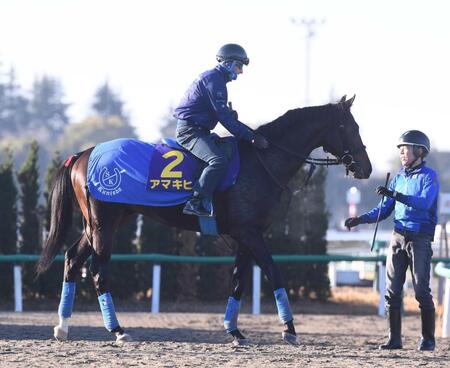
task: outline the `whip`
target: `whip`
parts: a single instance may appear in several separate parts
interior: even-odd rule
[[[376,224],[372,241],[371,249],[370,249],[372,253],[374,246],[379,222],[381,211],[381,207],[385,196],[383,195],[381,199],[379,210],[376,222]],[[388,172],[386,176],[386,178],[385,187],[387,188],[388,183],[390,176],[390,172]]]

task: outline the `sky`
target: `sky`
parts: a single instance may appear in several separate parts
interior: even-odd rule
[[[399,136],[408,129],[422,129],[431,139],[432,149],[450,152],[448,107],[450,79],[450,2],[433,0],[424,1],[360,0],[229,0],[225,1],[183,0],[0,0],[0,60],[3,72],[14,66],[18,82],[29,92],[34,79],[46,75],[57,78],[62,82],[72,121],[79,122],[89,114],[93,96],[98,87],[107,81],[126,103],[126,110],[141,139],[152,142],[158,139],[160,125],[198,74],[215,66],[215,54],[224,43],[240,43],[250,56],[250,64],[238,79],[228,84],[229,97],[243,122],[253,127],[269,122],[291,109],[305,106],[306,56],[306,27],[300,22],[315,20],[314,35],[311,40],[308,105],[321,105],[338,99],[343,95],[357,95],[352,110],[375,170],[382,173],[397,154],[396,143]]]

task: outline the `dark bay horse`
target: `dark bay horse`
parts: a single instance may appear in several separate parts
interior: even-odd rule
[[[258,264],[272,285],[280,319],[285,326],[282,337],[287,343],[296,344],[297,340],[291,311],[281,275],[263,239],[263,233],[273,219],[273,210],[279,202],[283,190],[313,149],[321,147],[332,154],[359,180],[370,177],[372,167],[359,133],[359,128],[350,110],[354,97],[348,100],[344,96],[339,103],[291,110],[272,122],[259,127],[257,131],[266,137],[270,143],[269,149],[258,151],[247,142],[239,141],[238,146],[241,163],[240,173],[234,186],[223,192],[216,192],[214,199],[219,233],[230,235],[238,244],[232,280],[232,287],[225,314],[224,326],[238,344],[246,340],[237,327],[237,321],[241,297],[245,287],[244,283],[245,275],[250,272],[253,261]],[[200,231],[197,217],[182,214],[183,205],[167,207],[155,207],[121,204],[98,201],[87,193],[86,187],[88,161],[93,147],[66,161],[57,173],[51,195],[51,223],[49,235],[37,266],[38,275],[46,271],[61,248],[71,223],[72,205],[73,200],[80,208],[86,223],[84,235],[65,252],[64,280],[59,309],[60,324],[55,327],[55,338],[65,341],[68,331],[68,320],[72,312],[75,289],[75,281],[82,265],[92,256],[90,267],[103,316],[105,327],[117,336],[117,341],[126,341],[130,339],[118,323],[108,285],[108,266],[110,259],[114,231],[134,213],[141,213],[173,226],[194,231]]]

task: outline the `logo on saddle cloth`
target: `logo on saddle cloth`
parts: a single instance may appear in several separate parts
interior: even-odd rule
[[[99,184],[97,188],[99,192],[105,195],[115,195],[121,192],[123,188],[120,188],[121,181],[122,179],[121,175],[126,171],[124,170],[120,170],[115,166],[112,173],[106,166],[101,169],[99,177]]]
[[[150,166],[146,190],[150,191],[169,192],[189,192],[193,190],[193,185],[200,175],[204,165],[202,162],[187,151],[182,149],[178,144],[170,140],[166,140],[167,144],[157,144],[154,148],[154,153],[150,162]],[[235,183],[239,170],[239,157],[236,142],[234,139],[223,142],[229,146],[230,155],[226,155],[231,158],[225,177],[219,185],[217,190],[224,190]],[[225,140],[229,138],[223,138],[220,140]]]

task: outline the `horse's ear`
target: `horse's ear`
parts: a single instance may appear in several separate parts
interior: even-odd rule
[[[339,102],[340,103],[344,103],[346,100],[346,95],[344,95]]]
[[[356,95],[353,96],[353,97],[346,101],[343,101],[344,107],[349,110],[351,107],[355,99]]]

